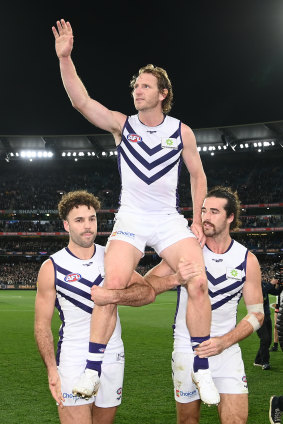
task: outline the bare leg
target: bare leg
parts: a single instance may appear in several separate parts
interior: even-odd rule
[[[122,289],[126,287],[131,277],[133,272],[142,256],[142,253],[132,245],[126,242],[116,240],[118,241],[110,241],[107,247],[104,261],[105,271],[104,287],[111,289]],[[107,305],[105,306],[95,306],[92,316],[91,323],[91,328],[90,341],[93,342],[107,344],[115,328],[117,316],[117,305]]]
[[[92,424],[92,412],[93,404],[86,404],[88,405],[72,406],[65,406],[62,408],[58,407],[58,412],[61,424]]]
[[[93,417],[92,424],[113,424],[115,419],[115,416],[117,411],[117,407],[103,408],[93,405]]]
[[[73,394],[83,397],[89,397],[97,392],[99,386],[101,370],[101,366],[107,344],[115,329],[117,318],[117,306],[111,304],[104,306],[95,306],[92,314],[91,321],[89,351],[86,364],[86,369],[72,390]],[[104,284],[107,289],[122,289],[126,287],[131,277],[133,272],[143,254],[132,245],[126,242],[116,240],[108,243],[105,256],[105,275]]]
[[[162,251],[160,256],[165,259],[172,269],[176,271],[179,262],[181,258],[200,264],[203,269],[203,274],[192,279],[188,285],[188,291],[189,295],[188,299],[187,318],[187,324],[191,337],[204,337],[210,335],[211,317],[211,303],[208,295],[207,282],[207,278],[205,272],[205,267],[201,247],[195,238],[186,238],[170,246]]]
[[[177,424],[198,424],[200,419],[200,400],[197,400],[192,402],[183,404],[183,403],[176,402],[177,418]]]
[[[186,317],[186,321],[190,334],[192,346],[193,348],[210,337],[211,317],[211,305],[208,293],[207,278],[205,272],[205,267],[201,249],[198,241],[194,238],[186,238],[170,246],[162,251],[160,256],[165,259],[172,269],[176,271],[181,258],[183,260],[199,264],[204,271],[199,275],[190,280],[187,286],[188,292],[188,301]],[[218,404],[220,400],[219,394],[212,378],[209,368],[208,358],[201,358],[197,355],[195,355],[192,374],[192,378],[198,389],[201,400],[208,405]]]
[[[248,417],[248,394],[220,394],[221,401],[218,407],[218,411],[220,419],[221,424],[246,424]]]

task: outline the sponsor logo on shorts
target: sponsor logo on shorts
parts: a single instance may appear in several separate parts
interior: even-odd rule
[[[184,392],[178,389],[176,389],[176,396],[179,397],[186,397],[190,398],[194,396],[197,392],[197,390],[196,389],[190,392]]]
[[[65,282],[75,282],[80,280],[81,279],[81,275],[78,273],[72,273],[67,275],[66,275],[64,279]]]
[[[136,134],[132,133],[133,134],[128,134],[127,136],[127,140],[132,142],[136,142],[138,143],[142,141],[142,137]]]
[[[133,233],[131,233],[126,231],[118,230],[120,231],[116,231],[112,232],[111,237],[114,237],[118,235],[122,235],[126,237],[132,238],[133,239],[135,238],[135,234]]]
[[[99,347],[98,352],[103,353],[105,352],[105,348],[100,348]]]
[[[116,391],[117,395],[117,400],[120,400],[122,396],[122,387],[121,387]]]
[[[82,398],[78,397],[80,396],[74,395],[72,394],[74,393],[71,393],[63,392],[63,398],[66,399],[74,399],[76,401]]]

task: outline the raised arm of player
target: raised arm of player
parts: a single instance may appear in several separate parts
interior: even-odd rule
[[[124,114],[110,110],[91,98],[77,73],[71,57],[71,53],[73,48],[73,32],[70,23],[64,21],[66,20],[62,19],[56,23],[57,29],[53,25],[52,29],[55,39],[55,47],[56,53],[59,59],[61,75],[64,86],[74,108],[76,109],[87,119],[94,125],[104,130],[112,133],[117,144],[120,142],[122,129],[124,125],[126,118]]]
[[[191,226],[191,229],[199,241],[202,248],[205,243],[205,237],[202,229],[201,214],[201,210],[205,196],[207,192],[207,180],[203,168],[199,153],[197,149],[196,140],[193,132],[186,124],[182,124],[181,130],[183,145],[183,151],[182,153],[183,159],[190,174],[191,192],[193,207],[193,222]]]
[[[261,285],[261,272],[257,257],[250,252],[248,252],[246,274],[246,280],[243,289],[243,298],[248,309],[248,313],[237,325],[232,331],[220,337],[216,337],[202,343],[195,350],[199,357],[204,357],[216,355],[220,353],[225,349],[249,336],[251,334],[262,325],[264,319],[263,306],[263,299]]]
[[[53,337],[51,329],[51,323],[54,310],[56,293],[54,282],[54,268],[50,259],[43,263],[38,274],[37,287],[37,291],[35,303],[35,326],[34,324],[35,337],[40,354],[46,366],[48,375],[49,386],[52,396],[62,408],[64,400],[61,391],[61,385],[60,378],[57,371],[54,349]]]

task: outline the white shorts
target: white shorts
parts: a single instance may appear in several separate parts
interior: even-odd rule
[[[126,241],[134,246],[144,254],[145,246],[149,246],[155,249],[156,253],[159,255],[164,249],[181,240],[190,237],[195,237],[188,225],[188,221],[184,217],[184,216],[177,213],[166,215],[155,215],[145,214],[139,215],[132,213],[122,213],[120,212],[116,214],[114,227],[112,232],[107,241],[116,240]]]
[[[247,380],[246,376],[240,348],[238,345],[233,345],[218,355],[209,358],[209,367],[212,374],[213,380],[219,392],[219,393],[232,394],[247,394],[248,392]],[[174,387],[174,395],[176,402],[183,403],[188,403],[199,399],[199,394],[197,389],[191,378],[191,374],[193,367],[194,353],[184,353],[174,351],[172,355],[172,375]]]
[[[61,379],[61,389],[64,399],[65,399],[64,406],[76,406],[89,404],[94,402],[96,406],[106,408],[121,405],[123,380],[124,374],[124,352],[120,353],[114,353],[108,354],[106,360],[102,364],[102,369],[99,389],[96,395],[87,400],[78,397],[72,394],[72,390],[85,368],[85,359],[81,365],[73,364],[64,365],[60,364],[58,367],[58,371]]]

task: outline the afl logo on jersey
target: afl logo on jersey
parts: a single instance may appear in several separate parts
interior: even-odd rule
[[[136,142],[138,143],[142,141],[142,137],[136,134],[128,134],[127,136],[127,140],[132,142]]]
[[[66,275],[64,279],[65,282],[69,282],[70,283],[78,281],[81,279],[81,275],[78,273],[73,273]]]

